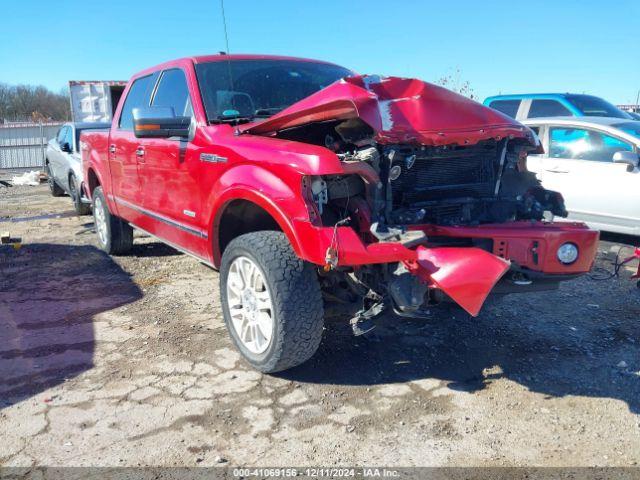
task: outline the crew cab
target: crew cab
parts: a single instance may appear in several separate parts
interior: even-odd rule
[[[472,315],[477,315],[490,292],[528,291],[547,288],[590,271],[599,234],[580,223],[545,223],[545,214],[566,215],[561,194],[543,189],[533,173],[526,171],[526,154],[542,150],[534,132],[509,117],[445,89],[414,79],[361,75],[327,62],[284,57],[224,54],[180,59],[142,71],[130,80],[116,111],[110,131],[83,134],[86,193],[92,200],[99,247],[111,254],[123,254],[131,248],[136,227],[219,270],[221,306],[230,335],[242,355],[256,368],[267,373],[291,368],[309,359],[320,345],[325,317],[348,318],[355,334],[367,333],[374,325],[373,319],[388,308],[403,316],[424,316],[427,305],[443,300],[454,301]]]

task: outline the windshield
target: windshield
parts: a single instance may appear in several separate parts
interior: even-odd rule
[[[231,60],[197,64],[195,68],[207,116],[209,122],[217,122],[236,119],[266,118],[310,95],[326,87],[341,78],[353,75],[352,71],[333,65],[306,61],[286,60]],[[231,79],[228,77],[231,70]]]
[[[568,95],[567,98],[584,116],[595,116],[606,117],[623,118],[627,119],[631,117],[610,103],[598,97],[587,95]]]
[[[640,121],[631,121],[629,122],[615,124],[614,127],[615,127],[639,139],[640,139]]]

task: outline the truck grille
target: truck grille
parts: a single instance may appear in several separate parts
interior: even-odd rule
[[[398,163],[402,167],[402,172],[399,177],[391,182],[394,202],[394,207],[409,207],[424,202],[428,202],[436,200],[448,200],[458,198],[485,198],[493,196],[496,182],[496,169],[499,152],[497,143],[493,142],[487,144],[481,144],[468,147],[460,147],[445,149],[434,149],[428,153],[417,150],[415,161],[409,169],[406,161]],[[447,209],[454,210],[450,205]]]

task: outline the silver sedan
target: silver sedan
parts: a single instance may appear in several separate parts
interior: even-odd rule
[[[46,167],[50,191],[53,196],[61,196],[67,193],[71,198],[76,212],[80,215],[87,215],[90,211],[90,203],[84,196],[82,192],[83,173],[81,161],[80,135],[81,131],[107,129],[111,126],[107,123],[65,123],[57,133],[56,137],[48,141],[46,152]]]

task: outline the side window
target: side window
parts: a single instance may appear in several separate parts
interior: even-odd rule
[[[550,132],[550,157],[596,161],[601,162],[612,162],[614,154],[619,151],[633,151],[633,146],[617,138],[594,130],[580,129],[568,127],[553,127]]]
[[[73,139],[72,128],[67,126],[64,139],[64,142],[68,143],[68,144],[72,149],[73,147]]]
[[[192,108],[185,73],[180,69],[172,69],[164,71],[161,77],[155,94],[152,102],[152,106],[172,107],[176,116],[192,116]]]
[[[502,113],[507,115],[513,118],[515,118],[520,105],[520,100],[495,100],[489,104],[490,108],[496,109]]]
[[[532,100],[527,119],[528,118],[562,116],[572,116],[571,112],[556,100],[542,99],[537,100]]]
[[[61,127],[57,134],[57,135],[56,139],[58,144],[61,145],[64,141],[64,139],[66,134],[66,130],[69,128],[66,126],[62,126],[64,127]]]
[[[157,77],[157,73],[137,79],[134,81],[128,93],[123,106],[119,121],[119,127],[123,130],[133,130],[133,119],[132,110],[137,107],[148,106],[152,88],[154,85]]]

